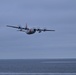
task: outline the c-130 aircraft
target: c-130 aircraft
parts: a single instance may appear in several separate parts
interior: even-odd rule
[[[20,29],[18,31],[26,32],[24,33],[31,35],[29,34],[34,34],[37,30],[40,34],[43,30],[43,32],[48,31],[56,31],[54,30],[43,29],[37,28],[39,29],[33,28],[28,28],[26,23],[26,27],[17,26],[13,26],[7,25],[7,27],[10,27]]]

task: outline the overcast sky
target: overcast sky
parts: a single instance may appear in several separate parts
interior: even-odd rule
[[[0,0],[0,59],[23,59],[42,58],[53,58],[76,58],[76,0]],[[29,28],[35,27],[36,28],[41,28],[54,29],[57,31],[53,32],[48,32],[36,33],[32,35],[27,35],[26,33],[20,32],[15,29],[9,28],[6,27],[7,24],[12,25],[16,25],[14,26],[20,25],[24,28],[27,22]]]

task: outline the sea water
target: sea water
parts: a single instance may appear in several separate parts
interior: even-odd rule
[[[1,59],[0,62],[0,75],[76,75],[76,59]]]

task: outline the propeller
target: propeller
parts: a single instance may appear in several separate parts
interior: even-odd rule
[[[38,31],[41,29],[39,28],[35,29]]]
[[[39,28],[36,30],[40,33],[41,33],[41,29]]]
[[[43,31],[46,31],[48,29],[44,28]]]
[[[23,28],[19,25],[17,25],[18,29],[19,29]]]

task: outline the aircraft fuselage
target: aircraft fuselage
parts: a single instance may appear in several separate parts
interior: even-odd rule
[[[30,29],[25,31],[27,35],[28,34],[33,34],[37,31],[34,29]]]

